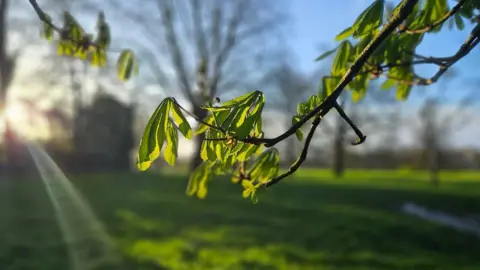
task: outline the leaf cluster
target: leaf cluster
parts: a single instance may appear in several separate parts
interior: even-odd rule
[[[162,152],[167,163],[174,167],[178,156],[179,132],[188,140],[201,134],[205,135],[201,148],[200,158],[204,161],[191,173],[186,192],[190,196],[205,197],[208,192],[208,183],[216,176],[230,176],[232,182],[242,187],[242,195],[256,203],[258,188],[268,187],[291,175],[300,167],[307,156],[310,143],[324,116],[333,109],[345,120],[359,137],[352,145],[357,145],[365,141],[366,137],[337,103],[337,99],[345,89],[352,92],[353,101],[359,101],[367,94],[370,81],[384,78],[381,88],[385,90],[396,88],[396,95],[399,100],[406,100],[415,85],[428,85],[437,81],[445,71],[470,52],[480,41],[479,0],[460,0],[450,9],[447,0],[403,0],[395,7],[383,0],[375,0],[356,19],[351,26],[340,32],[334,39],[339,42],[337,47],[319,56],[318,61],[334,55],[330,74],[321,78],[318,93],[298,105],[296,114],[292,118],[292,125],[288,130],[274,138],[265,138],[262,128],[262,114],[265,104],[265,95],[260,91],[254,91],[222,103],[217,99],[201,106],[208,113],[204,120],[185,110],[173,97],[166,98],[157,107],[146,126],[139,146],[137,168],[142,171],[146,171]],[[84,34],[82,29],[69,14],[65,12],[65,25],[60,29],[59,51],[89,60],[92,64],[103,63],[103,51],[107,49],[110,43],[108,27],[101,13],[98,19],[98,31],[96,39]],[[456,54],[449,57],[429,57],[418,55],[415,51],[427,33],[439,33],[447,22],[450,28],[464,29],[466,20],[476,25]],[[299,157],[286,172],[279,174],[280,155],[274,145],[295,134],[298,140],[304,141],[304,147]],[[120,78],[128,79],[133,71],[138,69],[133,53],[127,49],[121,54],[117,66]],[[417,75],[413,66],[418,64],[430,64],[438,66],[438,71],[430,78],[423,78]],[[44,23],[44,37],[51,39],[54,27],[48,17],[43,18],[41,10],[37,12]],[[200,124],[194,131],[186,118],[190,116]],[[311,120],[311,126],[306,136],[302,133],[301,128]]]
[[[43,24],[41,37],[49,41],[55,41],[57,45],[57,54],[63,56],[67,56],[87,61],[94,67],[107,67],[108,55],[111,43],[110,27],[106,20],[103,11],[98,12],[96,30],[96,34],[86,33],[84,29],[70,12],[65,11],[63,15],[63,23],[61,27],[54,24],[52,18],[40,8],[35,0],[29,0]],[[133,76],[138,74],[139,70],[139,64],[133,51],[129,49],[125,49],[121,51],[116,63],[117,74],[120,81],[127,81]]]

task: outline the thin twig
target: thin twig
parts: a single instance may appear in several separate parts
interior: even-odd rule
[[[457,12],[462,6],[462,5],[466,3],[466,0],[459,0],[457,4],[447,13],[444,16],[438,20],[428,25],[415,29],[409,29],[405,27],[399,26],[399,28],[398,32],[401,33],[416,34],[420,34],[428,32],[432,30],[442,24]]]
[[[300,167],[307,157],[310,144],[316,129],[321,122],[321,118],[320,116],[316,116],[312,122],[311,128],[307,136],[301,153],[299,157],[292,165],[286,173],[284,173],[277,177],[263,184],[263,186],[268,187],[277,183],[283,179],[291,175],[297,171]]]
[[[62,30],[61,28],[57,26],[52,23],[50,17],[41,9],[36,0],[29,0],[29,2],[33,8],[40,20],[51,27],[56,31],[60,33]]]
[[[322,117],[333,107],[335,102],[338,97],[361,69],[367,60],[372,54],[384,41],[402,22],[412,11],[418,0],[403,0],[399,6],[398,11],[393,14],[389,21],[377,35],[372,40],[359,55],[354,63],[350,67],[342,78],[337,86],[330,96],[328,96],[324,102],[315,108],[308,114],[300,119],[297,123],[293,125],[286,131],[282,134],[274,138],[270,138],[254,139],[258,143],[262,143],[267,147],[271,147],[292,135],[308,121],[320,112]]]
[[[336,109],[339,114],[349,125],[354,131],[358,137],[359,138],[355,141],[350,143],[353,145],[358,145],[364,142],[365,141],[367,136],[363,134],[360,130],[347,115],[341,107],[336,101],[334,107]]]

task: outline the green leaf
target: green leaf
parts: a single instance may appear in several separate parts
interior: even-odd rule
[[[397,81],[392,79],[388,79],[383,83],[382,84],[380,87],[381,90],[386,90],[390,89],[396,85]]]
[[[222,106],[210,106],[202,105],[201,107],[212,112],[224,111],[225,110],[230,110],[243,104],[256,95],[260,91],[253,91],[255,92],[248,93],[238,97],[225,102],[220,105]]]
[[[97,37],[95,43],[95,44],[101,48],[101,50],[107,50],[110,45],[111,40],[110,33],[110,29],[105,19],[105,16],[102,10],[98,15],[97,22]]]
[[[64,13],[64,25],[62,30],[63,32],[61,35],[61,39],[73,41],[74,43],[79,44],[83,37],[85,32],[81,26],[77,21],[71,14],[70,12],[66,11]]]
[[[357,102],[361,100],[366,95],[368,88],[368,82],[369,82],[367,73],[357,75],[350,83],[347,88],[352,91],[352,97],[354,102]]]
[[[166,135],[166,139],[167,143],[165,148],[164,151],[164,156],[165,160],[169,165],[173,167],[175,165],[178,155],[178,134],[177,130],[170,121],[168,121]]]
[[[217,160],[216,149],[216,145],[219,143],[216,141],[210,141],[208,142],[207,153],[207,157],[210,162],[215,162]]]
[[[376,30],[381,26],[383,20],[384,4],[384,0],[375,0],[367,9],[362,12],[355,22],[352,28],[354,29],[353,37],[357,38],[371,33]]]
[[[356,30],[352,27],[349,27],[345,29],[335,37],[335,41],[341,41],[351,36],[355,31]]]
[[[260,183],[263,183],[272,179],[276,177],[278,173],[279,169],[279,163],[280,159],[278,150],[275,148],[271,148],[262,153],[252,164],[249,168],[247,174]]]
[[[206,184],[213,178],[211,173],[214,163],[209,162],[205,161],[196,168],[191,174],[189,178],[189,182],[188,183],[186,192],[188,196],[192,196],[197,195],[198,198],[202,199],[206,197],[208,189]]]
[[[196,130],[195,129],[194,135],[196,136],[206,132],[210,127],[209,126],[202,123],[201,122]],[[214,124],[214,116],[212,112],[210,115],[209,115],[204,119],[203,120],[204,123],[212,125]]]
[[[137,166],[140,171],[144,171],[148,169],[153,161],[158,158],[166,136],[165,135],[166,126],[168,122],[168,115],[170,102],[168,100],[164,100],[156,109],[150,118],[143,133],[138,152],[138,157]]]
[[[42,37],[49,41],[51,41],[53,38],[54,30],[52,26],[52,20],[50,16],[46,14],[45,15],[45,21],[43,24],[43,28]]]
[[[209,146],[208,147],[208,142],[207,140],[203,140],[201,144],[200,157],[201,157],[203,161],[208,160],[208,150],[207,150]]]
[[[97,66],[106,67],[107,63],[107,55],[105,51],[100,50],[96,50],[88,55],[89,61],[92,66]],[[82,56],[81,58],[83,58]]]
[[[248,93],[232,99],[223,103],[222,106],[223,107],[227,107],[237,105],[239,105],[251,98],[253,96],[259,93],[259,91],[254,91],[249,93]]]
[[[247,198],[251,196],[251,194],[255,192],[255,187],[252,182],[247,180],[243,180],[241,184],[244,189],[244,191],[242,193],[243,198]]]
[[[133,51],[129,50],[123,50],[118,60],[116,65],[117,71],[118,76],[120,80],[125,81],[129,80],[133,75],[137,75],[138,74],[139,66],[134,54]]]
[[[465,25],[464,24],[463,20],[460,14],[456,13],[454,16],[456,25],[459,30],[463,30]]]
[[[333,49],[325,52],[316,58],[315,61],[320,61],[326,58],[332,54],[337,51],[338,47],[337,47]]]
[[[180,131],[183,135],[185,138],[190,140],[192,137],[192,129],[189,123],[186,119],[181,110],[178,104],[172,100],[171,99],[172,104],[171,109],[172,115],[176,124],[178,125]]]
[[[301,141],[303,140],[303,133],[301,129],[299,129],[301,128],[297,129],[295,133],[298,140]],[[293,125],[297,124],[300,120],[300,117],[296,116],[295,115],[292,119],[292,125]]]
[[[247,137],[253,129],[257,134],[258,134],[262,132],[262,120],[261,115],[263,111],[264,105],[264,97],[262,94],[261,97],[257,100],[255,105],[254,106],[252,111],[251,108],[247,108],[249,112],[251,109],[251,113],[246,119],[241,126],[238,126],[235,130],[234,134],[240,139],[243,139]]]
[[[308,107],[309,112],[313,110],[318,106],[322,103],[321,102],[320,98],[316,95],[313,95],[309,98],[308,103],[309,109]]]
[[[322,87],[320,90],[319,96],[321,101],[323,102],[327,97],[331,95],[340,81],[341,80],[337,77],[333,77],[325,76],[322,79]]]
[[[347,64],[352,51],[352,46],[350,42],[348,41],[343,41],[340,45],[339,51],[337,53],[334,59],[331,72],[332,76],[343,76],[343,75],[347,70],[348,69]]]
[[[244,145],[240,151],[239,151],[237,156],[237,160],[241,162],[245,161],[248,159],[260,149],[261,149],[261,147],[260,145],[248,144],[244,144]]]
[[[399,85],[398,83],[396,95],[397,100],[403,101],[407,100],[409,95],[412,88],[412,86],[408,84],[402,83],[400,83]]]

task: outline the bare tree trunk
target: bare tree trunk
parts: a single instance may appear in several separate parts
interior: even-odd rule
[[[341,176],[342,178],[345,168],[345,161],[344,154],[345,148],[344,143],[345,131],[346,131],[344,123],[340,122],[337,125],[337,130],[333,146],[334,146],[333,153],[334,157],[333,162],[333,171],[335,176],[340,178]]]
[[[286,160],[288,164],[293,164],[297,158],[296,151],[295,152],[296,140],[297,140],[296,136],[290,136],[286,141]],[[287,129],[291,124],[291,120],[287,118],[286,125]],[[292,111],[294,110],[289,110]]]
[[[429,175],[430,181],[433,185],[438,186],[439,184],[439,172],[440,166],[439,161],[439,150],[435,145],[431,145],[428,156],[429,158],[428,162],[429,170]]]
[[[6,109],[7,103],[8,89],[10,85],[15,65],[15,58],[10,57],[7,52],[7,22],[8,4],[8,0],[0,0],[0,106],[0,110]],[[4,144],[4,158],[7,168],[11,168],[15,162],[15,139],[14,132],[11,126],[10,120],[6,117],[4,121],[5,125],[4,138],[3,142]]]
[[[333,149],[333,153],[334,157],[333,161],[332,168],[334,175],[339,178],[342,177],[345,169],[345,156],[344,158],[345,146],[344,144],[346,132],[347,131],[346,126],[343,120],[340,116],[337,116],[337,120],[334,140]],[[345,98],[341,100],[339,105],[343,108],[345,108],[346,102]]]

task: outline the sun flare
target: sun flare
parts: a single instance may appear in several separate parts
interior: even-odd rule
[[[29,116],[27,112],[25,107],[21,104],[17,102],[9,102],[0,114],[0,131],[5,130],[5,124],[7,119],[13,130],[20,134],[24,134],[30,128],[31,124],[29,120]]]

